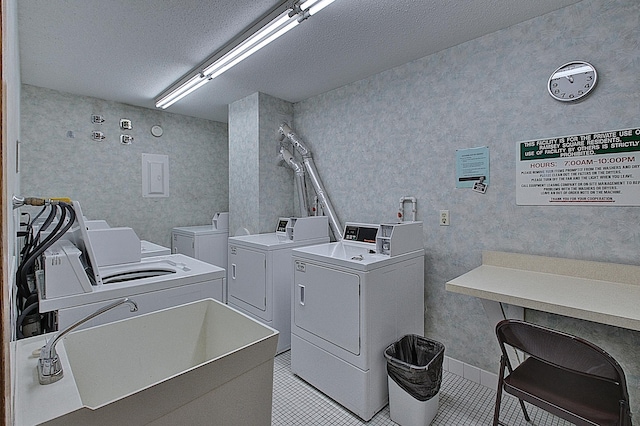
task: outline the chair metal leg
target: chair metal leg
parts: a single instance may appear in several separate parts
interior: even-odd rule
[[[531,420],[526,409],[524,402],[520,399],[519,400],[523,413],[524,417],[527,422],[530,422]]]
[[[494,415],[493,426],[504,425],[504,423],[500,422],[499,417],[501,405],[502,395],[503,389],[502,391],[506,361],[504,354],[501,358],[498,385]],[[524,417],[527,422],[531,421],[530,417],[526,409],[524,402],[520,398],[519,402],[523,412]]]
[[[504,355],[501,356],[499,376],[498,377],[498,384],[496,398],[495,408],[494,413],[493,426],[497,426],[501,424],[499,420],[500,409],[501,405],[502,394],[503,390],[502,391],[504,377],[505,363]]]

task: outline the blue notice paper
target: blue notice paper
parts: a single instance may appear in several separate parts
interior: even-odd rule
[[[489,150],[487,146],[456,150],[456,188],[472,188],[477,191],[484,193],[489,183]]]

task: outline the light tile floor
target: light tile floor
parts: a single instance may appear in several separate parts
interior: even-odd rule
[[[272,422],[273,426],[314,425],[368,425],[373,426],[396,425],[390,418],[388,405],[373,417],[369,422],[365,422],[293,374],[290,369],[290,352],[288,351],[276,356],[274,366],[274,380]],[[444,370],[440,394],[439,411],[432,424],[434,426],[486,426],[492,424],[495,399],[495,390],[480,385]],[[532,419],[531,423],[526,422],[516,399],[505,393],[501,410],[501,420],[511,426],[564,426],[570,424],[530,405],[527,408]]]

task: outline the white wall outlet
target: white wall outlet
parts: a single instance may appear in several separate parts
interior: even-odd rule
[[[440,226],[448,226],[450,225],[450,221],[449,210],[440,210],[439,221]]]

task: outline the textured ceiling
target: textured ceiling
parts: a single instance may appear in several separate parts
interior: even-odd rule
[[[100,98],[154,109],[154,99],[168,87],[263,15],[282,1],[274,0],[17,0],[21,77],[23,83],[75,94]],[[336,0],[332,4],[245,61],[169,108],[168,112],[227,122],[227,104],[259,91],[293,103],[367,77],[393,67],[578,2],[573,0]]]

